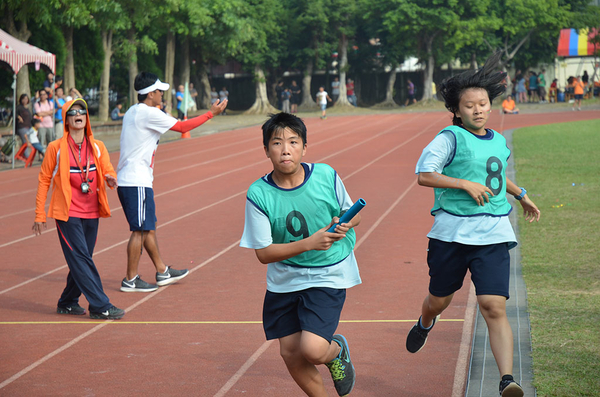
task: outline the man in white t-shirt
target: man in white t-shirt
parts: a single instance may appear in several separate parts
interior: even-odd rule
[[[159,253],[156,232],[156,221],[153,185],[153,172],[154,158],[160,137],[169,130],[185,133],[199,126],[224,110],[228,101],[216,101],[207,113],[185,121],[179,121],[173,117],[162,112],[160,108],[164,91],[169,89],[169,84],[161,82],[155,74],[142,72],[135,78],[134,87],[138,94],[138,104],[131,106],[124,116],[120,144],[120,157],[117,169],[118,193],[121,203],[132,233],[127,248],[127,274],[121,285],[121,292],[150,292],[181,279],[189,273],[187,269],[177,270],[165,265]],[[142,280],[138,274],[138,267],[143,245],[156,268],[156,284],[151,284]]]

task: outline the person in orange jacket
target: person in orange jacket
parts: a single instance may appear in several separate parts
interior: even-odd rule
[[[57,314],[85,315],[87,311],[78,304],[82,292],[89,303],[90,317],[94,319],[121,319],[125,312],[111,304],[103,289],[101,279],[92,258],[98,231],[99,218],[111,217],[106,192],[107,185],[112,189],[117,186],[116,174],[110,161],[108,152],[103,142],[93,139],[87,104],[81,97],[63,104],[62,111],[64,126],[63,137],[49,143],[40,171],[36,200],[35,220],[32,229],[35,235],[39,235],[46,226],[45,204],[51,183],[54,184],[47,216],[55,219],[59,239],[69,270],[66,286],[57,304]]]

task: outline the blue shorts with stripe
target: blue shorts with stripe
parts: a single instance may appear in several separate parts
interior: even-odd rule
[[[127,220],[130,226],[130,231],[140,231],[155,230],[157,219],[155,213],[155,206],[153,189],[146,187],[123,187],[119,186],[117,189],[118,195],[120,201]]]

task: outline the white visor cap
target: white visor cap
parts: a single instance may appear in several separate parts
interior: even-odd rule
[[[165,91],[169,89],[170,85],[167,83],[161,82],[158,78],[155,83],[150,86],[137,91],[138,94],[143,95],[147,94],[156,90]]]

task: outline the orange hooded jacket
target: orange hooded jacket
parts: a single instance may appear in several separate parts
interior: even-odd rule
[[[47,148],[39,175],[39,181],[36,199],[35,222],[46,223],[45,203],[50,185],[53,181],[53,189],[48,213],[48,217],[63,221],[68,221],[72,195],[70,180],[70,165],[68,140],[69,132],[66,113],[77,101],[81,103],[87,111],[87,105],[83,99],[78,98],[64,104],[62,108],[62,115],[64,122],[64,132],[63,137],[50,143]],[[110,210],[106,193],[106,186],[105,175],[110,174],[116,178],[116,174],[110,160],[108,152],[103,142],[94,139],[92,132],[88,111],[86,115],[87,122],[84,130],[93,154],[98,176],[97,181],[99,208],[100,217],[111,217]]]

